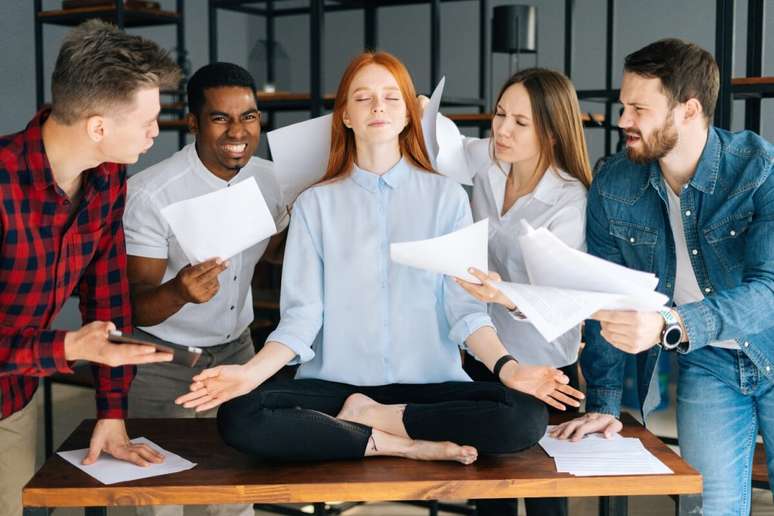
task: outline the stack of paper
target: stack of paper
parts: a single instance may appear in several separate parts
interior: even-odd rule
[[[672,470],[665,465],[648,451],[637,438],[624,438],[617,434],[609,439],[600,434],[589,434],[579,441],[575,442],[553,438],[548,434],[554,427],[550,427],[539,443],[549,456],[553,457],[556,465],[557,472],[566,472],[576,476],[637,475],[671,474]]]
[[[524,234],[519,240],[530,284],[501,283],[497,286],[518,308],[547,341],[552,341],[601,309],[618,310],[656,311],[669,301],[667,296],[654,291],[659,281],[654,274],[633,270],[588,254],[570,247],[545,228],[534,229],[522,221]]]
[[[654,291],[659,281],[655,275],[627,268],[588,254],[570,247],[545,228],[534,229],[522,221],[524,234],[519,240],[530,284],[500,282],[496,285],[517,307],[524,317],[550,343],[600,309],[623,310],[656,311],[668,302],[668,297]],[[469,266],[487,272],[488,220],[484,219],[470,226],[443,236],[427,240],[391,244],[391,259],[398,263],[453,276],[475,283],[481,283],[467,272]]]

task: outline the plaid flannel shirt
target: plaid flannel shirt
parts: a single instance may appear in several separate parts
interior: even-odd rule
[[[22,132],[0,138],[0,418],[5,418],[26,406],[37,388],[38,377],[72,372],[64,353],[65,331],[50,329],[50,325],[70,295],[77,291],[83,323],[100,320],[114,322],[119,330],[131,331],[131,318],[122,217],[126,194],[126,171],[124,166],[106,163],[84,172],[80,204],[73,213],[67,196],[55,183],[43,145],[41,127],[51,111],[43,108]],[[113,368],[93,365],[96,388],[97,414],[99,418],[124,418],[127,410],[127,393],[135,371],[132,366]]]

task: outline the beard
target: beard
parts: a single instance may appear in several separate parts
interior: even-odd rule
[[[662,126],[655,130],[653,134],[647,139],[643,138],[641,132],[637,130],[630,130],[629,133],[640,137],[641,149],[637,150],[630,146],[626,147],[627,157],[633,162],[640,165],[644,165],[661,159],[674,149],[678,141],[678,134],[674,126],[673,116],[671,112]]]

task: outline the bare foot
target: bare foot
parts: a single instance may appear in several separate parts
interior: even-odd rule
[[[336,417],[338,419],[354,422],[363,423],[363,415],[367,408],[377,405],[379,405],[376,401],[365,395],[360,393],[354,393],[346,399],[340,411]]]
[[[414,440],[412,444],[407,451],[405,456],[410,459],[432,461],[456,461],[466,465],[471,464],[477,460],[477,451],[474,447],[468,446],[462,446],[448,441],[438,442],[419,440]]]

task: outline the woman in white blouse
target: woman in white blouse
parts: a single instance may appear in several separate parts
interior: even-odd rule
[[[479,300],[491,303],[489,311],[499,336],[510,353],[523,363],[546,364],[562,368],[577,388],[577,360],[581,336],[579,327],[572,329],[552,342],[547,342],[532,325],[520,319],[513,303],[495,288],[490,280],[501,278],[508,282],[529,283],[518,240],[522,232],[522,219],[534,228],[545,227],[571,247],[585,249],[585,214],[587,189],[592,180],[577,95],[571,82],[559,72],[536,67],[517,72],[502,87],[495,106],[490,139],[467,138],[465,142],[466,156],[474,179],[472,209],[475,221],[489,217],[489,269],[494,272],[488,277],[479,271],[475,273],[485,284],[477,285],[458,280],[459,284]],[[528,499],[526,504],[529,515],[566,514],[566,499]],[[506,514],[514,512],[515,501],[493,501],[479,501],[479,514]],[[471,356],[466,356],[465,369],[475,380],[494,381],[490,372]]]

